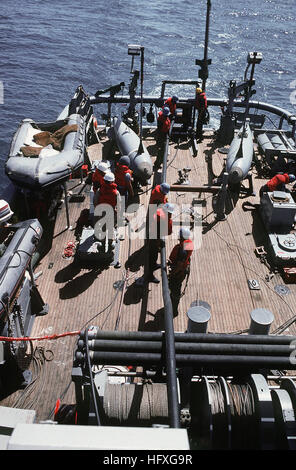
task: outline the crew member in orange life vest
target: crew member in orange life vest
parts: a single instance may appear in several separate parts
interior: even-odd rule
[[[153,166],[154,171],[158,170],[161,165],[163,160],[164,148],[168,133],[169,133],[171,125],[171,121],[169,117],[170,113],[169,107],[165,106],[159,111],[157,121],[156,143],[157,149],[157,157],[154,163],[154,168]]]
[[[182,284],[186,276],[189,276],[190,268],[190,258],[192,254],[194,247],[192,240],[190,239],[191,233],[188,228],[181,228],[179,234],[179,242],[173,249],[169,257],[168,264],[170,268],[169,279],[169,285],[174,316],[178,315],[178,307],[181,295]]]
[[[105,204],[111,206],[114,210],[112,219],[108,218],[108,212],[103,210],[101,214],[97,215],[95,211],[94,224],[95,231],[94,235],[96,239],[102,241],[106,236],[105,232],[107,228],[108,241],[110,250],[113,246],[114,226],[117,225],[117,203],[119,196],[119,192],[118,192],[114,174],[111,172],[107,172],[104,177],[104,181],[100,188],[97,192],[98,196],[96,205]],[[101,227],[100,220],[106,216],[107,216],[107,220],[105,225]]]
[[[130,163],[130,158],[127,156],[123,156],[119,158],[115,172],[115,181],[117,185],[119,193],[122,195],[126,195],[129,194],[132,198],[134,194],[132,184],[132,170],[129,169]]]
[[[157,124],[158,134],[160,138],[164,138],[168,133],[170,129],[171,122],[169,117],[170,113],[170,108],[166,106],[162,108],[162,110],[158,112]]]
[[[168,203],[168,199],[167,194],[168,194],[170,190],[170,186],[168,183],[164,182],[159,185],[155,186],[155,187],[152,191],[149,203],[149,205],[156,204],[156,205]]]
[[[161,266],[157,264],[157,260],[161,247],[162,241],[162,237],[172,234],[172,215],[174,211],[174,204],[167,203],[158,207],[153,217],[152,223],[150,227],[149,225],[148,242],[149,257],[148,276],[148,282],[159,283],[160,281],[154,276],[153,271]]]
[[[113,173],[109,171],[105,175],[103,180],[103,184],[101,186],[99,190],[99,196],[98,194],[97,204],[108,204],[113,207],[114,210],[116,210],[117,201],[117,197],[119,193],[117,189],[117,185],[115,182],[115,177]]]
[[[107,171],[109,171],[110,167],[110,165],[108,163],[100,161],[96,166],[94,173],[93,172],[92,176],[93,190],[95,194],[97,190],[104,182],[104,177]]]
[[[198,115],[196,127],[196,135],[197,139],[202,140],[202,138],[203,130],[202,130],[207,110],[207,100],[205,92],[204,93],[200,87],[196,88],[196,96],[195,107],[198,111]]]
[[[281,191],[286,191],[285,184],[291,183],[295,181],[295,175],[291,174],[283,173],[285,174],[278,174],[276,175],[272,178],[264,185],[260,188],[260,197],[262,197],[263,193],[270,192],[272,192],[276,190]]]
[[[176,112],[177,103],[178,101],[178,97],[176,96],[171,96],[173,97],[169,97],[165,102],[163,107],[168,107],[170,110],[170,119],[171,119],[175,116]]]

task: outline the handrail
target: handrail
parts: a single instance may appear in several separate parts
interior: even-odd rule
[[[249,101],[249,107],[252,108],[262,110],[276,115],[286,120],[290,125],[294,125],[296,121],[296,115],[284,109],[268,103],[257,101]],[[120,96],[112,96],[102,95],[98,97],[91,96],[90,99],[91,104],[114,103],[121,104],[130,102],[130,97],[128,95]],[[218,98],[212,98],[208,97],[207,102],[208,106],[213,106],[222,107],[228,105],[228,99]],[[143,103],[152,103],[159,107],[163,107],[163,98],[154,96],[143,96]],[[179,102],[186,103],[194,105],[194,98],[179,97]],[[247,105],[242,101],[238,100],[234,100],[233,105],[235,107],[244,107]],[[141,102],[141,97],[136,95],[135,100],[136,104]]]

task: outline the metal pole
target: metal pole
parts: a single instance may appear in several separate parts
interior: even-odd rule
[[[174,337],[173,310],[170,296],[166,266],[167,264],[166,259],[166,251],[165,242],[163,239],[163,244],[161,250],[161,265],[162,287],[164,306],[165,332],[165,347],[166,357],[167,379],[168,406],[170,417],[170,426],[174,428],[180,428],[180,416],[178,398],[177,378],[176,371],[175,342]],[[165,182],[167,170],[167,160],[169,141],[169,135],[167,135],[163,159],[162,182]]]
[[[69,210],[68,198],[67,193],[67,191],[66,180],[63,184],[64,191],[65,197],[66,216],[67,220],[67,227],[65,228],[69,229],[70,227]]]
[[[206,81],[208,77],[208,52],[209,32],[210,13],[211,7],[211,1],[207,0],[207,7],[206,24],[205,39],[204,58],[204,66],[205,76],[203,77],[202,86],[203,91],[205,91],[206,85]]]
[[[221,333],[213,333],[209,334],[201,333],[182,333],[174,332],[174,342],[186,342],[209,343],[252,344],[286,344],[290,344],[296,340],[296,336],[288,335],[245,335]],[[164,332],[126,331],[119,331],[94,329],[94,331],[89,331],[88,337],[90,340],[97,339],[115,339],[129,341],[161,341],[164,336]],[[79,341],[84,339],[84,329],[80,333],[80,339]]]
[[[144,71],[144,48],[145,47],[141,46],[141,102],[140,107],[141,105],[140,114],[140,143],[138,151],[138,153],[143,153],[144,149],[143,148],[142,140],[143,128],[142,120],[143,114],[143,91]]]
[[[174,362],[177,367],[184,367],[191,366],[200,367],[204,370],[208,367],[212,372],[225,367],[232,368],[236,367],[248,370],[253,368],[260,369],[271,369],[276,368],[287,370],[295,370],[295,365],[291,363],[290,355],[277,356],[267,355],[219,354],[199,354],[177,353],[174,357]],[[148,352],[133,352],[129,353],[125,352],[103,351],[90,351],[89,354],[92,364],[124,365],[128,364],[137,366],[141,365],[156,366],[168,366],[168,353],[165,360],[162,353]],[[167,370],[168,405],[170,416],[170,426],[176,428],[180,427],[179,418],[179,413],[176,413],[177,409],[171,404],[178,398],[177,389],[176,389],[175,397],[171,394],[174,389],[171,386],[171,366]],[[76,352],[75,358],[79,362],[85,362],[85,355],[81,352]]]

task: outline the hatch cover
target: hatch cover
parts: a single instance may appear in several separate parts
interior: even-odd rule
[[[281,295],[286,295],[290,293],[290,289],[287,286],[283,285],[276,285],[275,288],[274,288],[277,293]]]

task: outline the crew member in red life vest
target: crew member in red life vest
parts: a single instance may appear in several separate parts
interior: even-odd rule
[[[197,139],[202,140],[203,130],[203,126],[205,119],[207,111],[207,100],[205,92],[204,93],[200,87],[196,88],[196,96],[195,107],[198,111],[198,115],[196,127],[196,135]]]
[[[119,193],[117,189],[117,185],[115,182],[115,177],[113,173],[109,171],[110,172],[106,172],[105,177],[104,175],[103,183],[99,190],[98,201],[97,199],[97,204],[109,204],[115,210],[116,210],[117,200]]]
[[[162,238],[172,234],[172,215],[174,211],[174,205],[169,203],[164,204],[166,205],[158,206],[153,216],[151,226],[149,226],[148,241],[149,258],[148,273],[148,282],[159,283],[160,281],[155,277],[153,273],[160,265],[157,264],[158,255],[160,251],[162,244]]]
[[[158,205],[160,204],[164,204],[168,202],[168,198],[167,196],[170,190],[170,186],[168,183],[164,182],[159,185],[155,186],[155,187],[152,191],[149,203],[149,205],[153,205],[154,204]]]
[[[93,174],[92,173],[92,178],[93,190],[95,194],[97,190],[103,183],[104,179],[104,177],[107,171],[110,171],[110,164],[109,166],[106,162],[102,162],[102,161],[98,163]]]
[[[177,105],[178,99],[178,97],[177,96],[171,96],[173,97],[169,97],[165,102],[163,107],[168,107],[170,110],[170,119],[171,119],[175,116],[176,112]]]
[[[283,173],[285,174],[278,174],[276,175],[272,178],[264,185],[260,188],[260,197],[262,197],[263,193],[277,191],[275,190],[282,191],[286,191],[285,185],[291,183],[292,183],[296,180],[295,175],[291,174]]]
[[[127,156],[123,156],[119,158],[115,172],[115,181],[117,185],[119,193],[126,196],[128,193],[132,198],[134,194],[132,184],[132,176],[133,172],[129,169],[130,163],[130,158]]]
[[[108,230],[108,234],[109,246],[111,248],[113,243],[114,227],[117,223],[117,203],[119,199],[119,193],[117,189],[117,185],[115,182],[115,177],[113,173],[109,171],[105,174],[103,183],[98,192],[97,205],[108,205],[113,208],[112,219],[108,219],[108,212],[105,211],[101,214],[95,214],[94,220],[95,236],[96,239],[102,241],[105,237],[104,228]],[[100,223],[101,219],[107,216],[106,223],[103,227]]]
[[[154,170],[159,169],[162,163],[163,159],[164,149],[167,136],[170,130],[171,125],[171,121],[169,117],[170,113],[170,107],[164,106],[162,110],[158,112],[157,125],[156,141],[157,151],[157,156],[156,160],[154,164]]]
[[[178,315],[178,307],[181,296],[181,292],[182,284],[186,276],[189,276],[190,270],[190,258],[192,254],[194,247],[192,240],[190,239],[191,233],[189,229],[185,228],[181,228],[179,234],[179,242],[173,249],[169,257],[168,264],[170,268],[169,279],[169,285],[174,316]]]
[[[170,113],[170,108],[166,106],[165,107],[164,106],[160,112],[159,110],[157,121],[157,125],[159,137],[165,137],[168,133],[170,129],[171,122],[169,117]]]

